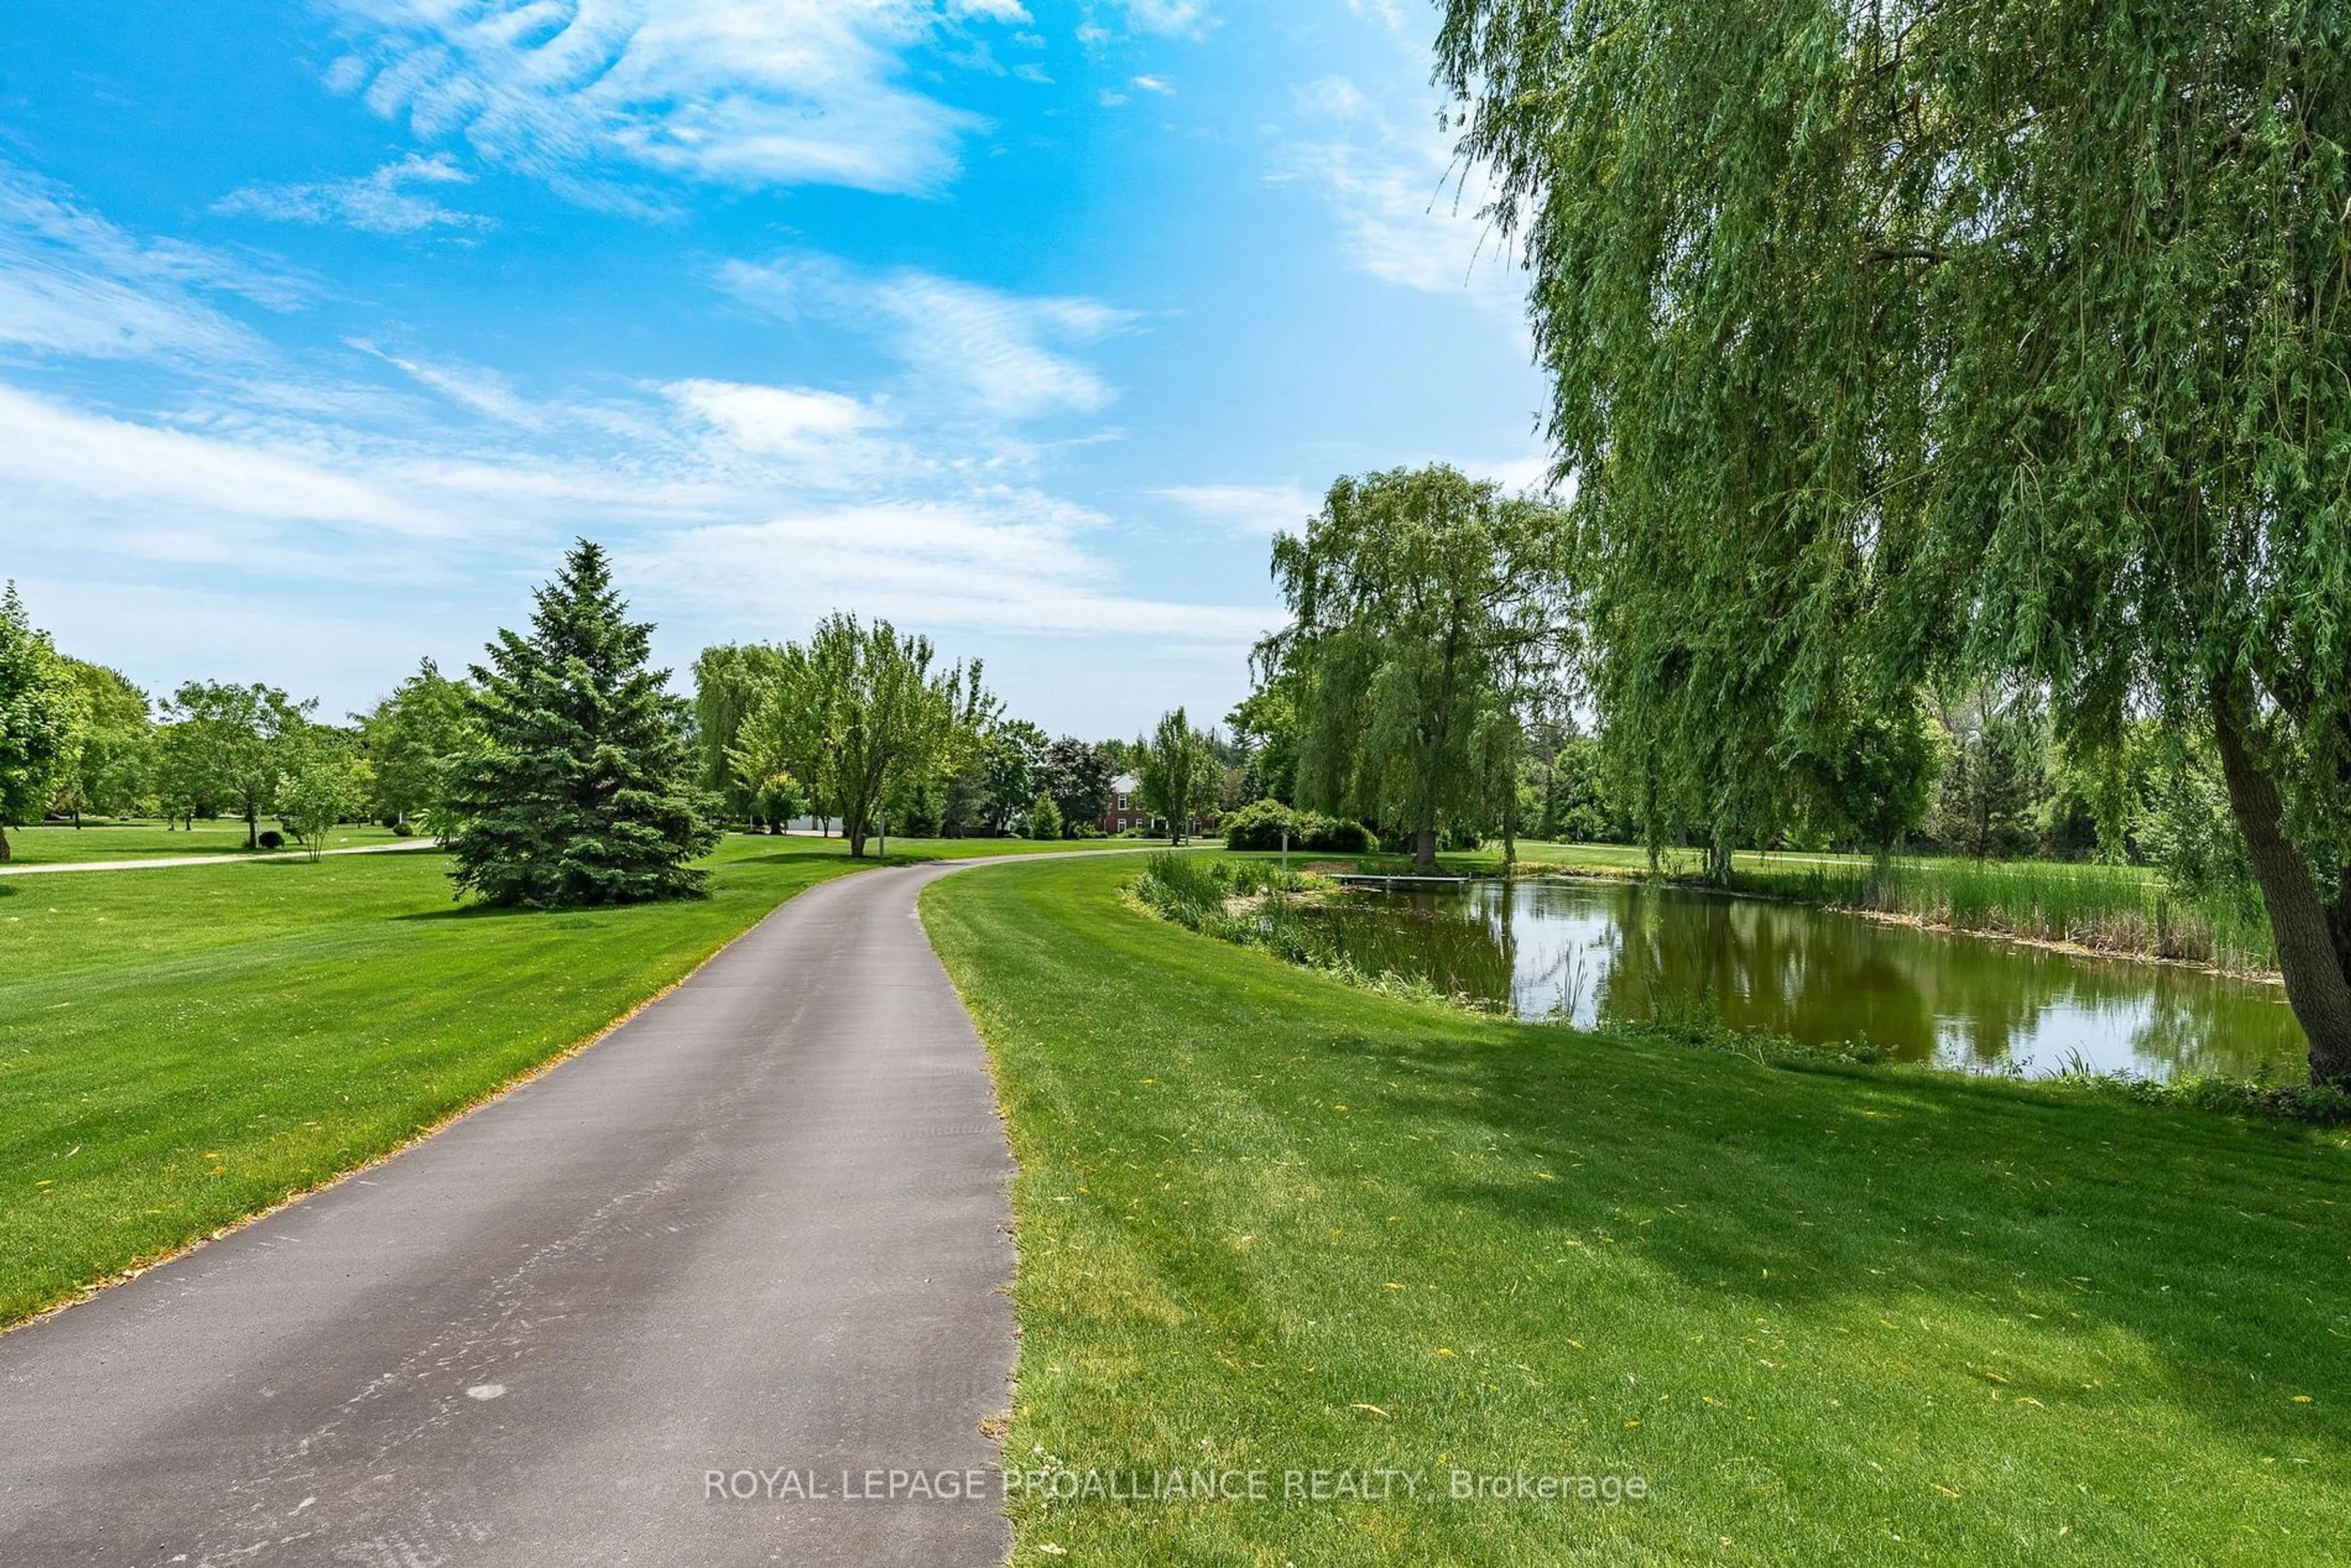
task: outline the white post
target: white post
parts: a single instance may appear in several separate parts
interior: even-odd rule
[[[1281,835],[1281,873],[1285,883],[1288,875],[1288,855],[1289,852],[1288,834],[1285,826]]]

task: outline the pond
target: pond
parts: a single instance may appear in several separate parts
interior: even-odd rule
[[[2280,988],[2172,966],[2086,957],[1807,907],[1633,881],[1473,882],[1461,890],[1350,894],[1322,912],[1343,954],[1368,972],[1392,971],[1510,1007],[1519,1016],[1592,1026],[1603,1019],[1639,1020],[1710,1007],[1726,1025],[1822,1043],[1867,1040],[1905,1059],[1978,1071],[2054,1071],[2074,1064],[2159,1079],[2184,1072],[2297,1079],[2307,1048]]]

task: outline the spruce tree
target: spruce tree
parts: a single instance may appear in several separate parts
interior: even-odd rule
[[[666,693],[667,672],[648,669],[650,625],[626,620],[627,604],[612,589],[608,557],[584,538],[574,545],[557,580],[537,591],[529,635],[503,629],[487,649],[490,664],[474,666],[469,705],[483,743],[451,769],[447,805],[462,824],[452,836],[453,880],[488,904],[531,907],[631,903],[700,894],[705,874],[687,864],[716,843],[713,801],[695,785],[682,704]]]

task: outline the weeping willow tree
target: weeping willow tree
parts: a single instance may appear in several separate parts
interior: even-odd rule
[[[1440,465],[1339,479],[1303,535],[1280,534],[1274,544],[1272,570],[1294,620],[1257,649],[1266,684],[1286,684],[1297,714],[1299,804],[1399,824],[1412,836],[1417,865],[1433,871],[1439,824],[1457,818],[1481,819],[1512,785],[1525,694],[1556,664],[1565,622],[1558,600],[1558,514],[1552,506]]]
[[[1497,220],[1523,245],[1559,465],[1577,483],[1575,526],[1608,716],[1670,759],[1663,779],[1724,783],[1742,759],[1802,748],[1847,714],[1931,678],[2023,682],[2048,691],[2064,743],[2083,755],[2114,744],[2133,711],[2214,736],[2318,1079],[2351,1079],[2351,16],[2340,0],[2151,5],[2140,0],[1446,0],[1439,71],[1461,100],[1464,157],[1491,168]]]

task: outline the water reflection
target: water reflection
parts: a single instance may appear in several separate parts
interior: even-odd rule
[[[1509,1006],[1523,1018],[1559,1018],[1588,1028],[1602,1019],[1639,1019],[1708,1002],[1727,1024],[1822,1042],[1867,1039],[1906,1058],[1984,1071],[2013,1064],[2032,1073],[2056,1070],[2077,1059],[2095,1069],[2166,1078],[2180,1071],[2294,1076],[2307,1048],[2279,988],[2168,967],[2085,958],[1951,934],[1927,932],[1814,909],[1635,883],[1476,883],[1462,892],[1370,894],[1335,905],[1326,915],[1343,951],[1362,967],[1408,974]]]

